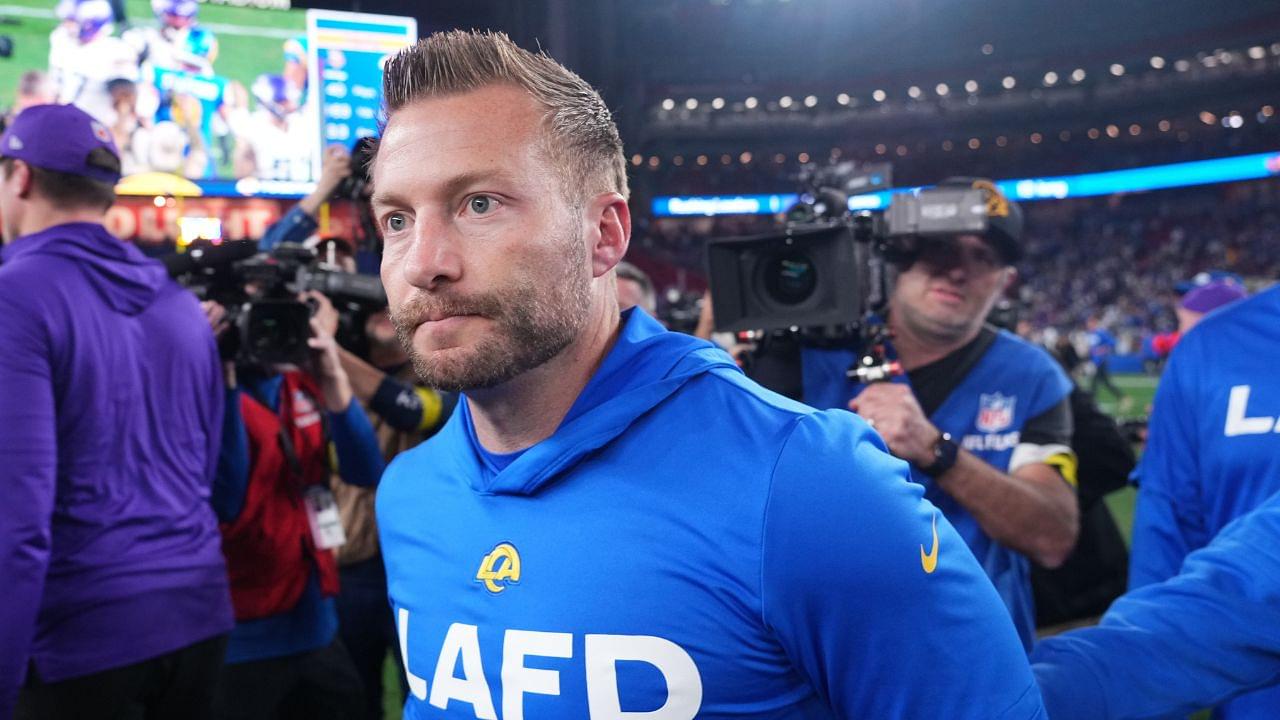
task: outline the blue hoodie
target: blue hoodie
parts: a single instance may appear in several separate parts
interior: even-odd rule
[[[1155,397],[1147,445],[1134,476],[1140,483],[1134,519],[1128,584],[1131,591],[1175,576],[1191,552],[1205,546],[1231,522],[1257,508],[1280,489],[1280,376],[1275,371],[1280,352],[1280,287],[1275,287],[1223,308],[1206,317],[1179,341],[1161,378]],[[1274,686],[1235,698],[1214,710],[1217,720],[1269,720],[1280,717],[1280,686]]]
[[[94,224],[72,222],[19,238],[3,248],[0,269],[0,573],[5,595],[0,605],[0,717],[7,717],[30,660],[43,682],[55,682],[145,660],[228,631],[232,625],[230,600],[217,523],[208,502],[223,414],[222,383],[213,335],[195,297],[168,278],[163,267]]]
[[[631,310],[611,351],[552,436],[526,450],[499,471],[482,457],[465,401],[438,435],[394,460],[378,489],[377,512],[392,601],[409,681],[405,718],[619,718],[623,717],[686,718],[1044,718],[1041,702],[1017,635],[999,598],[963,542],[867,426],[845,411],[820,412],[764,390],[745,378],[726,355],[702,341],[666,331],[639,310]]]

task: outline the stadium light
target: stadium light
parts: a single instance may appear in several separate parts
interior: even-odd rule
[[[1166,64],[1165,58],[1158,56],[1152,56],[1150,59],[1150,64],[1153,69],[1159,70],[1164,68]]]
[[[695,98],[690,98],[685,101],[685,107],[689,110],[694,110],[698,107],[699,101]]]
[[[1165,119],[1158,122],[1158,129],[1162,132],[1168,132],[1171,128],[1171,124],[1169,120]]]
[[[877,155],[884,155],[887,150],[886,144],[877,144],[875,147],[875,151]]]
[[[1043,136],[1039,132],[1035,132],[1030,135],[1030,142],[1033,144],[1039,144],[1043,141]]]
[[[1016,79],[1012,76],[1005,76],[1002,81],[1002,86],[1007,90],[1013,89],[1016,85]]]
[[[712,108],[717,110],[722,109],[725,105],[725,101],[723,97],[718,97],[713,99],[712,103]]]
[[[947,152],[950,152],[954,147],[954,143],[950,140],[945,140],[942,144],[942,149]]]
[[[804,100],[804,105],[809,108],[815,107],[818,102],[818,98],[813,95],[808,95]]]
[[[976,80],[968,80],[965,84],[965,90],[969,93],[977,93],[979,89],[979,85]]]
[[[1086,78],[1086,71],[1082,68],[1077,68],[1072,72],[1071,79],[1072,82],[1078,83],[1082,81]]]
[[[937,94],[944,97],[949,94],[949,86],[945,83],[939,83],[935,89]]]
[[[633,154],[631,159],[634,166],[640,166],[644,160],[642,154]]]
[[[779,101],[779,106],[784,109],[790,108],[793,103],[793,99],[789,96],[782,96]]]
[[[684,162],[684,158],[681,155],[677,155],[672,158],[672,164],[676,166],[683,166]]]
[[[752,153],[745,151],[739,155],[739,159],[740,163],[745,165],[751,162],[752,158]]]
[[[663,100],[661,106],[663,110],[669,111],[674,109],[675,105],[675,100],[668,98]]]
[[[1141,126],[1137,123],[1129,125],[1128,131],[1131,136],[1138,136],[1141,132]]]
[[[1261,46],[1255,46],[1248,49],[1248,56],[1254,60],[1261,60],[1265,58],[1266,54],[1266,50]]]
[[[843,106],[850,104],[850,96],[846,93],[840,93],[837,97],[837,103]]]
[[[1176,71],[1181,73],[1186,72],[1190,69],[1190,62],[1184,59],[1180,59],[1175,62],[1174,67]]]
[[[922,93],[921,89],[917,86],[912,85],[908,90],[908,94],[911,98],[916,99],[920,97]]]
[[[982,54],[988,56],[994,54],[994,46],[989,43],[985,43],[981,48]]]
[[[755,109],[758,104],[758,99],[755,97],[749,97],[744,101],[744,105],[746,109]]]
[[[1110,71],[1112,75],[1119,77],[1125,75],[1125,66],[1119,63],[1115,63],[1110,66]]]
[[[886,99],[887,95],[885,91],[881,89],[878,89],[873,92],[873,99],[877,102],[882,102]]]
[[[1044,76],[1043,81],[1046,86],[1052,86],[1057,83],[1059,78],[1057,73],[1053,71],[1048,71]]]
[[[808,163],[810,160],[810,155],[806,152],[800,152],[797,157],[797,161],[802,164]]]
[[[1203,111],[1198,115],[1201,122],[1207,125],[1212,125],[1217,122],[1217,118],[1211,111]]]
[[[709,160],[708,156],[704,155],[699,155],[696,159],[697,165],[701,166],[705,166],[708,164]]]
[[[996,145],[999,147],[1006,147],[1008,143],[1007,137],[1002,135],[996,138]]]
[[[1106,127],[1106,132],[1107,136],[1114,139],[1118,137],[1120,133],[1118,126],[1111,124]]]
[[[981,144],[980,140],[977,138],[971,138],[968,142],[968,147],[972,150],[976,150],[980,148]]]

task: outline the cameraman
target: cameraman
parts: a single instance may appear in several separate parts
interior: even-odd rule
[[[341,145],[332,145],[325,149],[320,176],[313,191],[305,197],[267,230],[259,242],[259,249],[268,252],[283,242],[302,242],[317,231],[320,208],[352,173],[352,159],[350,153]]]
[[[985,236],[963,235],[946,238],[917,238],[915,247],[894,260],[899,272],[889,300],[890,359],[895,351],[906,376],[863,386],[845,375],[861,354],[856,348],[803,347],[800,351],[804,402],[818,408],[850,408],[872,424],[897,456],[911,463],[913,478],[926,487],[926,497],[939,507],[964,538],[1007,604],[1025,647],[1031,648],[1035,625],[1028,559],[1050,568],[1060,565],[1071,552],[1078,533],[1078,507],[1075,490],[1076,460],[1071,448],[1070,381],[1047,353],[1012,335],[983,324],[988,312],[1015,279],[1022,228],[1021,210],[989,182],[957,179],[942,185],[980,189],[986,198],[989,229]]]
[[[374,512],[375,488],[348,485],[335,478],[331,485],[348,542],[336,552],[342,591],[336,599],[341,638],[360,676],[364,690],[364,719],[381,718],[384,697],[383,673],[387,652],[399,652],[396,630],[387,595],[387,583]],[[354,395],[367,411],[386,463],[435,433],[447,421],[457,401],[457,395],[419,386],[405,350],[399,341],[385,307],[371,313],[350,313],[353,327],[341,335],[349,347],[338,347],[340,361],[349,378]],[[352,245],[342,238],[324,238],[316,247],[319,259],[344,272],[356,272]],[[400,698],[405,687],[402,675]]]
[[[213,500],[222,528],[237,624],[231,635],[219,690],[220,718],[273,718],[286,709],[314,718],[350,718],[359,714],[360,680],[337,635],[338,621],[333,599],[340,586],[333,549],[344,541],[328,479],[332,469],[347,483],[372,487],[385,468],[372,427],[354,395],[334,338],[338,318],[327,298],[313,290],[302,297],[317,308],[311,319],[312,368],[305,371],[296,367],[228,366],[226,419]],[[224,311],[217,303],[206,302],[210,322],[218,332],[225,330]]]

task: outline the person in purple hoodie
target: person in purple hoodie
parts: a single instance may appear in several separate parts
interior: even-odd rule
[[[169,279],[162,265],[110,234],[102,225],[120,175],[120,159],[106,128],[76,107],[47,105],[26,109],[0,138],[0,216],[5,244],[0,252],[0,572],[5,597],[0,602],[0,718],[165,717],[206,717],[233,620],[220,536],[209,497],[220,441],[224,393],[214,339],[195,297]]]

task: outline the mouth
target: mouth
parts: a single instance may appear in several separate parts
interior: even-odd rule
[[[466,323],[468,320],[480,318],[480,315],[472,314],[462,314],[430,313],[421,320],[419,324],[419,328],[425,328],[431,331],[445,331],[455,329]]]
[[[951,288],[935,286],[929,290],[929,293],[942,302],[951,305],[957,305],[962,304],[965,300],[964,294]]]

